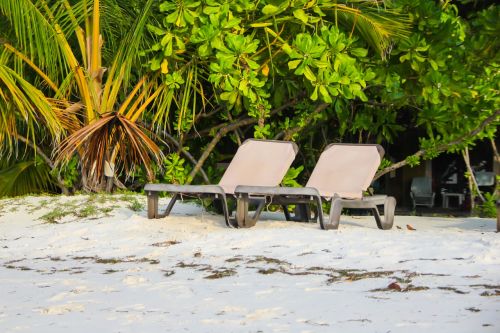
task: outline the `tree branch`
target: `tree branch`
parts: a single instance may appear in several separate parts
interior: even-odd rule
[[[184,149],[176,139],[165,131],[162,131],[162,135],[174,144],[179,151],[186,156],[191,163],[196,166],[198,162],[188,151]],[[205,172],[202,168],[200,168],[200,172],[202,176],[204,181],[206,184],[210,184],[210,180]]]
[[[313,116],[319,113],[325,109],[331,104],[328,103],[323,103],[319,105],[318,105],[314,111],[310,114],[309,114],[307,119],[304,125],[302,126],[297,126],[290,129],[284,130],[277,134],[274,138],[276,140],[283,138],[284,141],[288,141],[292,139],[293,135],[299,132],[309,125],[314,119],[314,117]]]
[[[258,119],[252,118],[247,118],[231,124],[227,125],[219,130],[212,140],[204,150],[202,155],[193,169],[189,175],[187,184],[191,183],[193,179],[200,170],[206,160],[217,144],[227,133],[236,129],[243,126],[249,125],[253,123],[257,123]]]
[[[209,132],[217,128],[218,132],[204,150],[202,155],[193,169],[189,175],[187,184],[190,184],[203,165],[206,160],[209,156],[217,144],[227,133],[235,130],[241,127],[253,124],[258,122],[258,119],[254,118],[247,118],[238,120],[229,124],[224,124],[216,126],[208,131]],[[287,103],[271,111],[270,115],[273,115],[281,111],[286,108],[291,106],[297,103],[297,100],[293,99]]]
[[[243,118],[243,117],[235,120],[230,123],[223,123],[210,128],[197,132],[200,136],[211,133],[212,131],[216,131],[229,125],[236,122],[244,121],[248,119],[254,119],[252,118],[247,118],[249,117]],[[286,103],[274,109],[270,112],[270,116],[271,116],[282,111],[287,108],[297,104],[298,100],[299,99],[292,99]],[[189,136],[190,139],[193,136]]]
[[[475,189],[480,200],[484,203],[485,199],[480,190],[470,162],[470,157],[468,148],[466,148],[462,151],[462,155],[467,169],[469,174],[468,177],[469,187],[471,195],[470,197],[471,203],[471,207],[473,210],[475,202],[474,198],[475,196],[473,190]]]

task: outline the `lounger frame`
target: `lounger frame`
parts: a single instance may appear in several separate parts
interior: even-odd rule
[[[168,216],[173,208],[177,200],[183,196],[181,195],[194,196],[201,199],[207,197],[222,201],[221,202],[222,209],[226,225],[230,227],[232,226],[230,219],[230,214],[227,203],[227,197],[222,187],[217,185],[186,185],[164,184],[147,184],[144,189],[147,196],[148,216],[149,219],[156,219]],[[165,192],[173,194],[164,212],[159,214],[159,195],[161,192]]]
[[[228,206],[228,199],[235,199],[234,194],[228,193],[225,192],[222,186],[218,185],[188,185],[166,184],[146,184],[144,190],[147,196],[148,218],[151,219],[156,219],[168,216],[171,212],[177,200],[183,197],[184,195],[190,197],[196,197],[201,199],[206,198],[211,198],[219,201],[226,225],[229,227],[238,227],[238,218],[231,218],[231,212]],[[165,210],[163,213],[159,213],[159,199],[160,193],[168,193],[173,195]],[[249,139],[245,141],[284,142],[277,140],[265,140]],[[295,155],[298,151],[298,148],[296,144],[292,142],[286,142],[292,145]],[[264,203],[259,200],[255,200],[263,206],[259,209],[262,210]]]
[[[370,209],[375,219],[378,228],[384,230],[391,229],[393,224],[396,201],[394,197],[384,195],[368,196],[358,199],[348,199],[335,196],[332,199],[330,212],[327,224],[323,214],[322,203],[329,199],[321,196],[317,189],[309,187],[300,188],[257,186],[237,186],[235,190],[236,200],[237,198],[236,219],[238,227],[243,227],[247,228],[255,225],[259,218],[263,207],[267,204],[278,204],[284,207],[285,216],[288,221],[297,221],[308,222],[318,219],[321,229],[338,229],[340,220],[340,216],[343,208],[353,208]],[[261,201],[252,216],[250,215],[249,208],[249,204],[252,199]],[[292,204],[296,204],[296,210],[292,216],[286,207]],[[383,148],[379,145],[371,145],[376,147],[379,153],[381,161],[384,154]],[[315,206],[315,216],[311,217],[310,203]],[[384,206],[384,216],[382,217],[379,212],[378,206]],[[343,145],[341,144],[330,144],[325,150],[334,145]]]

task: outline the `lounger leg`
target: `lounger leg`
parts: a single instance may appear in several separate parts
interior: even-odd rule
[[[323,212],[322,202],[320,196],[314,198],[314,199],[316,202],[316,211],[318,220],[320,224],[321,229],[325,229],[324,219]]]
[[[384,207],[384,221],[382,224],[382,228],[380,229],[386,230],[391,229],[393,225],[395,212],[396,203],[396,199],[393,197],[388,196],[385,200]]]
[[[235,217],[236,219],[237,226],[241,228],[247,227],[246,224],[246,219],[248,215],[249,201],[248,195],[244,194],[241,195],[241,196],[237,198],[236,209]]]
[[[154,192],[148,191],[147,194],[148,218],[153,219],[158,218],[158,203],[159,197],[157,192]]]
[[[292,218],[289,211],[288,210],[288,206],[286,205],[282,205],[282,206],[286,220],[287,221],[291,221],[292,219]]]
[[[297,204],[295,208],[295,221],[302,222],[311,222],[311,211],[308,203],[302,203],[301,204]]]
[[[388,197],[385,199],[384,206],[384,216],[385,217],[381,218],[377,208],[372,209],[377,225],[378,228],[384,230],[388,230],[392,228],[394,219],[394,214],[396,205],[396,201],[394,197]]]
[[[164,213],[160,216],[158,217],[163,217],[168,216],[173,208],[173,207],[179,196],[179,194],[177,193],[175,193],[169,202],[166,209]]]
[[[250,201],[248,194],[243,194],[237,198],[236,219],[237,226],[240,228],[249,228],[255,226],[265,205],[265,199],[261,200],[258,205],[254,214],[251,218],[249,215],[249,211]]]
[[[377,226],[379,229],[383,229],[383,222],[380,215],[377,207],[371,209],[372,211],[372,213],[376,221]]]
[[[223,213],[225,220],[226,226],[231,227],[235,227],[235,226],[231,224],[230,220],[229,213],[226,196],[222,196],[220,199],[220,200],[222,207]]]
[[[322,228],[327,230],[330,229],[338,229],[340,220],[340,218],[343,207],[341,200],[333,198],[332,201],[330,212],[330,219],[329,224],[323,225]]]

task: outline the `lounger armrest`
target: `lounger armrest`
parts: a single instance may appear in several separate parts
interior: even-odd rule
[[[315,196],[320,197],[319,192],[314,188],[306,188],[308,187],[300,188],[284,187],[262,186],[254,186],[238,185],[235,190],[235,195],[237,196],[241,194],[247,194],[250,196]]]
[[[226,195],[222,187],[218,185],[186,185],[164,184],[148,184],[144,188],[145,192],[162,192],[177,193],[200,194],[207,194],[205,193],[213,194],[217,194]]]

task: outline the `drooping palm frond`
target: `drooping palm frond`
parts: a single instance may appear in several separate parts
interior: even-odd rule
[[[35,159],[30,159],[18,161],[12,164],[2,163],[0,166],[0,198],[6,196],[14,196],[37,193],[55,191],[57,187],[54,184],[54,180],[50,173],[50,167],[39,158],[33,158]]]
[[[81,163],[89,170],[89,177],[94,183],[99,183],[103,176],[105,162],[113,161],[118,167],[123,169],[127,172],[136,165],[144,165],[149,178],[153,179],[152,163],[161,161],[162,155],[160,148],[147,136],[147,130],[118,113],[109,113],[104,115],[98,120],[84,127],[64,140],[56,151],[56,160],[58,164],[68,160],[78,151],[80,154]]]
[[[21,59],[36,71],[35,72],[55,90],[61,78],[67,77],[68,73],[72,72],[78,92],[86,111],[90,116],[94,115],[94,110],[90,88],[87,82],[87,77],[84,69],[77,58],[78,53],[73,50],[69,39],[75,31],[77,11],[67,5],[67,1],[50,2],[52,6],[45,0],[36,1],[28,0],[11,1],[7,0],[0,0],[0,13],[8,19],[10,28],[15,32],[16,41],[15,45],[4,42],[2,49],[6,48],[15,54],[17,59]],[[84,45],[84,36],[81,29],[76,31],[80,47]],[[75,6],[82,11],[85,6]],[[64,16],[67,21],[72,23],[65,23]],[[58,22],[64,22],[63,26]],[[51,84],[47,78],[53,83]]]
[[[326,1],[320,6],[326,10],[329,15],[329,19],[343,26],[352,32],[356,31],[370,46],[380,54],[382,58],[385,58],[395,38],[404,38],[409,35],[410,21],[407,17],[395,9],[387,8],[383,0],[346,0],[344,1]]]
[[[127,1],[117,0],[101,0],[101,30],[105,43],[102,52],[103,58],[103,62],[108,64],[112,63],[118,49],[120,48],[123,38],[130,33],[130,31],[134,29],[135,21],[134,19],[143,15],[145,0],[131,0]],[[146,49],[148,47],[143,44],[142,49]],[[144,35],[143,38],[148,37]]]
[[[57,141],[62,133],[63,127],[60,120],[55,113],[49,100],[44,96],[42,92],[27,81],[12,69],[4,65],[0,64],[0,99],[7,109],[8,106],[15,108],[17,112],[26,125],[28,136],[34,137],[35,133],[35,129],[43,127]],[[7,127],[0,127],[4,131],[10,130],[15,131],[15,128],[11,128]],[[8,132],[1,134],[14,136],[16,133]]]
[[[47,98],[47,100],[50,104],[55,115],[60,122],[61,126],[69,133],[73,133],[81,128],[83,124],[82,123],[79,116],[83,113],[83,104],[78,102],[74,103],[68,102],[67,100],[63,100],[52,98]]]
[[[126,36],[122,40],[112,64],[109,70],[107,80],[103,90],[101,109],[101,113],[109,112],[115,109],[118,95],[120,90],[127,91],[131,73],[134,68],[133,64],[138,61],[137,55],[140,53],[139,49],[144,36],[143,32],[154,0],[148,0]]]
[[[16,40],[11,42],[17,48],[31,59],[37,59],[38,66],[52,78],[52,80],[57,80],[62,71],[69,71],[68,64],[64,62],[63,47],[57,37],[58,33],[64,34],[68,32],[63,30],[58,32],[55,27],[48,13],[50,9],[45,1],[18,0],[14,1],[10,0],[0,0],[0,12],[8,21],[14,32]]]

